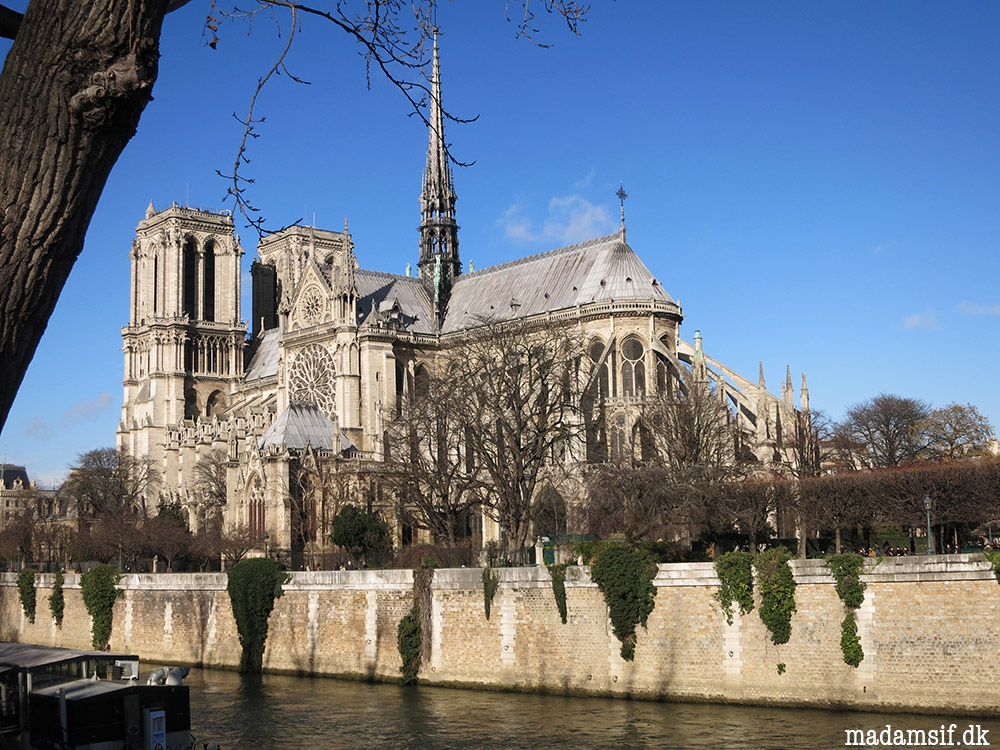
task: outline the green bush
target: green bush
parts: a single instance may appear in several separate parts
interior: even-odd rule
[[[103,563],[85,572],[80,579],[82,597],[87,610],[92,619],[92,647],[100,651],[107,650],[112,629],[113,609],[116,599],[124,597],[123,592],[117,588],[117,584],[122,576],[122,572],[117,567]]]
[[[859,579],[863,565],[863,559],[860,555],[852,554],[840,554],[826,557],[826,563],[836,582],[836,590],[839,597],[846,607],[852,610],[857,609],[863,603],[866,584]]]
[[[17,585],[22,609],[31,624],[35,622],[36,607],[35,570],[30,568],[25,568],[20,571],[17,578]]]
[[[753,583],[752,566],[753,556],[750,552],[735,551],[719,555],[715,562],[716,571],[721,583],[715,594],[715,598],[721,605],[726,616],[727,623],[732,626],[734,613],[732,605],[735,601],[741,614],[746,614],[753,610]]]
[[[486,618],[489,621],[491,614],[491,606],[494,598],[499,587],[499,575],[489,567],[485,567],[482,573],[482,579],[484,590],[484,606]]]
[[[856,668],[864,658],[864,654],[861,645],[854,613],[855,612],[851,611],[846,613],[842,626],[841,646],[845,663],[846,663]]]
[[[606,545],[598,554],[592,566],[592,577],[603,594],[608,606],[614,632],[622,644],[621,655],[626,660],[633,660],[636,641],[636,625],[640,624],[645,627],[648,616],[653,610],[656,591],[652,581],[657,572],[657,563],[647,552],[620,544]]]
[[[239,668],[240,673],[259,674],[262,670],[262,659],[268,632],[268,619],[273,609],[275,599],[282,595],[282,586],[290,579],[279,561],[268,558],[249,558],[237,562],[228,572],[227,588],[242,650]]]
[[[388,525],[376,511],[365,511],[353,505],[344,505],[331,521],[330,539],[336,545],[343,548],[353,557],[365,559],[370,565],[369,557],[379,556],[392,548],[391,534]]]
[[[825,560],[836,582],[836,592],[848,611],[842,624],[841,647],[845,663],[857,668],[864,657],[857,628],[855,611],[863,603],[866,584],[860,578],[864,557],[852,554],[831,555]]]
[[[547,566],[552,580],[552,587],[554,596],[562,623],[566,624],[568,617],[568,613],[566,595],[565,583],[567,564]]]
[[[784,547],[777,547],[759,554],[755,561],[758,586],[761,597],[759,616],[771,633],[771,640],[775,645],[787,643],[790,638],[792,613],[796,610],[794,595],[796,585],[788,562],[792,555]]]
[[[419,608],[415,603],[409,613],[400,620],[397,630],[397,643],[402,662],[400,684],[405,685],[416,684],[420,665],[422,634]]]
[[[63,592],[64,576],[62,570],[55,572],[52,592],[48,598],[49,605],[52,616],[57,628],[61,628],[64,614],[65,601]]]

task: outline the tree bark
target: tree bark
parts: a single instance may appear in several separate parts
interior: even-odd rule
[[[159,36],[169,0],[31,0],[0,75],[0,132],[4,141],[0,154],[0,363],[0,428],[4,425],[15,396],[70,271],[83,246],[86,230],[109,174],[137,126],[142,111],[150,99],[157,72]]]

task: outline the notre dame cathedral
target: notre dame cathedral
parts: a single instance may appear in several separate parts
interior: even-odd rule
[[[158,212],[150,202],[132,245],[130,318],[123,330],[124,398],[117,446],[152,461],[160,476],[157,501],[180,503],[196,531],[206,516],[205,466],[217,471],[226,528],[245,527],[296,562],[327,550],[330,518],[342,502],[375,504],[395,526],[397,544],[429,540],[395,519],[378,483],[384,415],[392,412],[438,353],[489,318],[563,327],[574,334],[600,377],[599,401],[610,430],[586,439],[612,441],[608,432],[629,430],[635,403],[686,367],[698,367],[729,405],[733,416],[761,463],[783,462],[781,432],[789,433],[797,418],[790,372],[778,398],[765,390],[762,371],[756,383],[706,355],[696,330],[692,345],[680,339],[681,309],[626,242],[624,215],[619,233],[463,274],[455,209],[456,195],[444,142],[438,55],[435,41],[428,149],[422,183],[417,274],[398,275],[360,268],[347,226],[342,232],[295,225],[261,239],[252,268],[252,319],[250,337],[240,311],[242,250],[231,216],[174,205]],[[305,498],[296,474],[304,463],[324,467],[331,480]],[[481,515],[470,522],[470,533],[477,542],[498,538],[497,523]],[[564,509],[579,501],[582,482],[561,489]],[[803,375],[800,409],[808,413],[808,396]],[[577,458],[609,454],[586,449]]]

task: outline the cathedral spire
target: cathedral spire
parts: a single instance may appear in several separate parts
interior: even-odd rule
[[[438,33],[435,27],[429,114],[429,140],[421,194],[420,254],[418,263],[419,275],[438,301],[437,309],[438,321],[442,319],[452,284],[461,271],[458,249],[457,223],[455,216],[455,203],[457,199],[454,189],[444,135],[444,116],[441,94],[440,68],[437,39]],[[435,268],[440,262],[441,272],[435,274]]]

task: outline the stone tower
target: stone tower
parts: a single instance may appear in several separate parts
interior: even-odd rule
[[[210,419],[223,413],[231,403],[233,387],[243,375],[243,348],[247,325],[240,320],[240,260],[243,253],[230,215],[176,206],[156,213],[151,201],[144,220],[139,222],[131,253],[131,292],[129,324],[122,329],[124,358],[124,400],[117,444],[135,455],[147,456],[158,466],[162,455],[165,428],[201,417]]]
[[[429,116],[429,142],[420,201],[421,205],[419,276],[426,287],[430,290],[439,325],[455,279],[461,272],[458,245],[458,228],[455,211],[456,195],[449,165],[449,159],[444,138],[444,116],[442,106],[437,36],[436,31],[434,38],[431,97]]]

